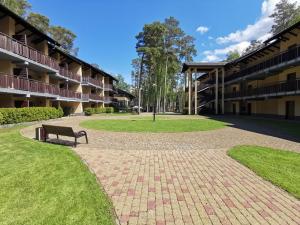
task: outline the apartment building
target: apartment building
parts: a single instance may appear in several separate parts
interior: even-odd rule
[[[82,113],[85,107],[111,106],[114,100],[113,97],[116,91],[113,84],[117,81],[113,76],[98,68],[84,61],[65,52],[57,42],[31,25],[23,19],[0,4],[0,107],[19,107],[42,106],[62,107],[66,114]]]
[[[254,115],[292,119],[300,119],[300,23],[298,23],[265,41],[263,46],[258,49],[231,62],[203,63],[184,63],[182,71],[185,73],[186,86],[186,109],[189,114],[196,114],[204,112],[212,112],[216,114],[235,114]]]

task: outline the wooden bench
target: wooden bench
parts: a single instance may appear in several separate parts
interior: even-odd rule
[[[88,143],[88,139],[86,131],[84,131],[74,132],[72,127],[68,127],[49,125],[42,125],[42,126],[44,130],[44,141],[46,142],[49,137],[49,134],[53,134],[57,136],[57,139],[59,139],[59,135],[61,136],[74,137],[75,139],[74,147],[75,146],[76,148],[77,144],[77,139],[81,137],[85,136],[87,145]]]

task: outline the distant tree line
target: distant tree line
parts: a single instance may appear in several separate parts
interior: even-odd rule
[[[50,20],[47,16],[37,13],[31,11],[31,7],[30,3],[26,0],[0,0],[0,4],[5,6],[14,12],[18,15],[22,17],[42,32],[48,35],[61,44],[61,47],[68,52],[76,56],[78,54],[79,48],[74,47],[74,40],[76,39],[76,35],[73,32],[66,28],[61,26],[51,25]]]

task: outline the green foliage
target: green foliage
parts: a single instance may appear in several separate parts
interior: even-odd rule
[[[236,59],[240,57],[240,55],[238,51],[237,50],[235,51],[231,51],[227,54],[227,58],[226,61],[228,61],[228,62]]]
[[[297,2],[291,3],[287,0],[281,0],[280,2],[276,4],[275,10],[273,14],[270,17],[274,19],[274,25],[272,26],[271,33],[276,34],[287,28],[297,22],[299,22],[300,16],[300,7],[297,6]]]
[[[52,119],[59,118],[63,116],[63,112],[61,108],[57,109],[52,107],[30,107],[28,108],[0,108],[0,112],[2,116],[2,120],[0,116],[0,124],[14,124],[18,123],[36,121]]]
[[[73,32],[63,27],[59,26],[52,26],[49,28],[49,32],[53,39],[54,39],[63,46],[61,47],[68,51],[72,51],[74,43],[76,36]]]
[[[116,87],[122,90],[124,90],[129,92],[130,90],[130,85],[127,83],[126,82],[124,78],[121,74],[118,74],[116,78],[118,79],[118,81],[116,85]]]
[[[114,108],[112,107],[102,107],[92,108],[88,107],[90,108],[86,108],[85,107],[84,112],[86,116],[90,116],[94,114],[110,113],[114,113]]]
[[[1,4],[5,6],[12,11],[18,15],[22,17],[25,17],[28,12],[31,8],[31,7],[30,3],[26,0],[0,0],[0,4]]]
[[[74,152],[65,146],[47,144],[22,137],[19,132],[19,128],[6,128],[0,130],[0,182],[1,192],[0,196],[1,208],[0,225],[63,225],[111,225],[115,224],[115,220],[112,210],[112,204],[97,182],[96,177],[90,172],[86,166]]]
[[[32,13],[32,12],[28,15],[27,20],[27,21],[41,31],[45,33],[48,33],[50,24],[50,22],[49,18],[43,15],[36,13]]]
[[[236,146],[228,152],[228,155],[235,159],[252,170],[260,176],[286,190],[295,196],[295,197],[300,198],[300,153],[286,151],[264,147],[254,146]]]

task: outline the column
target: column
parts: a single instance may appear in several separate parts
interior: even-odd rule
[[[222,114],[226,113],[225,112],[225,109],[224,106],[225,108],[224,103],[224,93],[225,89],[224,84],[225,70],[226,69],[222,68]]]
[[[197,110],[198,107],[198,103],[197,105],[198,101],[198,95],[197,94],[198,90],[198,86],[197,73],[195,73],[195,115],[199,114],[198,113],[198,108]]]
[[[215,86],[215,114],[218,114],[218,82],[219,84],[218,79],[218,72],[219,72],[217,68],[215,71],[215,79],[216,79],[215,83],[216,81]]]
[[[192,107],[191,102],[192,104],[192,73],[191,70],[188,74],[188,88],[189,92],[188,99],[188,114],[191,115]]]

